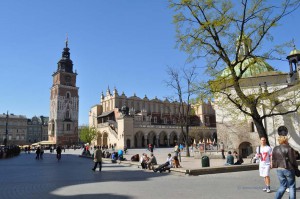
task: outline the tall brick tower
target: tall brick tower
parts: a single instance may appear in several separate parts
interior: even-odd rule
[[[54,141],[58,145],[70,145],[78,143],[78,116],[79,104],[78,87],[76,87],[76,79],[77,73],[73,71],[73,63],[70,58],[70,54],[68,46],[68,40],[67,38],[65,48],[63,49],[62,56],[58,63],[57,71],[53,73],[53,84],[51,88],[50,105],[49,129],[48,130],[49,141]]]

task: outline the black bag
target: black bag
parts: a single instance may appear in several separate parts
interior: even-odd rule
[[[131,157],[131,161],[138,162],[139,160],[139,154],[137,154]]]
[[[300,177],[300,170],[297,168],[295,168],[295,175],[298,177]]]

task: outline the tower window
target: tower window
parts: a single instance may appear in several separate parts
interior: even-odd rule
[[[68,110],[66,113],[66,119],[70,119],[70,114]]]
[[[70,131],[71,129],[71,125],[69,124],[67,124],[67,131]]]
[[[68,91],[66,94],[66,98],[69,99],[71,95]]]

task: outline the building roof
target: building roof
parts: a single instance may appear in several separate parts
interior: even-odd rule
[[[107,111],[109,112],[104,112],[100,115],[96,118],[99,118],[104,117],[109,115],[115,111]]]
[[[22,115],[18,115],[10,114],[9,113],[8,118],[21,119],[26,119],[27,120],[26,116]],[[4,113],[2,114],[0,114],[0,118],[6,118],[6,114]]]
[[[245,72],[242,74],[242,78],[260,76],[260,74],[272,71],[275,71],[273,67],[271,66],[261,58],[247,58],[249,59],[245,59],[242,63],[237,64],[235,67],[235,71],[238,77],[239,73],[240,75],[241,70],[243,70],[246,68],[247,68]],[[225,78],[227,77],[231,77],[231,73],[228,67],[226,67],[221,74],[221,77]]]

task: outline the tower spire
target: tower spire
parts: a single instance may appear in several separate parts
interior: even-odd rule
[[[66,33],[66,39],[65,44],[66,42],[66,48],[68,48],[68,33]]]

